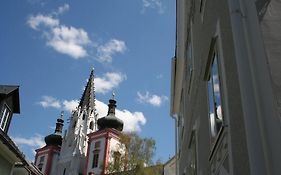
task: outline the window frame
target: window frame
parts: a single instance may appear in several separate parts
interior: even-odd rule
[[[93,151],[93,157],[92,164],[92,168],[97,168],[98,167],[99,159],[99,151]]]
[[[198,165],[197,160],[198,159],[197,156],[197,145],[196,132],[194,129],[191,134],[191,137],[190,138],[188,148],[193,152],[190,152],[191,157],[190,161],[188,165],[188,171],[190,175],[197,175],[197,169]],[[193,160],[194,164],[194,169],[192,169],[191,165],[192,161]],[[194,161],[193,159],[194,158]]]
[[[7,124],[9,123],[9,120],[12,115],[12,111],[6,103],[4,103],[1,111],[0,120],[0,129],[5,132],[7,128]]]
[[[206,66],[206,70],[205,72],[204,79],[206,82],[207,100],[208,112],[208,116],[209,128],[210,138],[211,150],[213,150],[216,145],[216,143],[220,137],[220,136],[226,125],[226,117],[224,111],[224,103],[223,84],[223,76],[222,72],[221,59],[223,59],[219,49],[218,37],[217,37],[212,38],[209,54]],[[221,107],[221,125],[214,136],[212,136],[212,129],[210,117],[211,113],[210,112],[210,108],[209,89],[209,81],[211,78],[212,69],[215,58],[216,56],[217,64],[218,84],[219,85],[220,105],[217,105]],[[215,102],[213,105],[213,109],[216,109],[215,106]],[[217,110],[216,111],[214,110],[214,114],[215,116],[215,111],[217,114]],[[213,89],[213,94],[215,94],[214,90]]]
[[[206,4],[206,0],[200,0],[199,5],[199,11],[201,18],[202,23],[204,21],[204,17]]]
[[[192,26],[192,21],[190,21],[190,24],[187,39],[186,43],[185,56],[185,79],[187,86],[187,92],[189,95],[192,88],[193,77],[194,71],[194,58],[193,53],[194,55],[193,47],[192,30],[193,24]]]

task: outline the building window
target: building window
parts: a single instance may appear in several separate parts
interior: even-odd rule
[[[66,173],[66,168],[64,168],[63,175],[67,174]]]
[[[71,127],[75,128],[77,123],[77,121],[74,121],[73,126]]]
[[[94,168],[98,167],[98,163],[99,155],[97,152],[94,152],[92,166],[92,168]]]
[[[205,8],[206,0],[200,0],[199,11],[201,15],[201,20],[203,21],[204,14]]]
[[[41,172],[43,168],[43,164],[41,163],[39,165],[38,163],[38,168]]]
[[[190,155],[191,157],[190,162],[188,167],[189,175],[196,175],[197,173],[197,151],[196,146],[195,131],[192,132],[191,140],[189,145],[190,151]]]
[[[82,120],[85,120],[86,116],[85,112],[82,117]]]
[[[190,90],[192,81],[193,71],[193,67],[194,67],[193,63],[193,59],[192,42],[192,37],[191,39],[192,31],[192,23],[190,23],[190,28],[189,32],[187,45],[186,47],[186,51],[185,68],[186,72],[185,75],[185,79],[187,86],[187,91],[189,94]]]
[[[114,160],[114,168],[115,170],[119,170],[120,169],[121,159],[121,153],[117,151],[116,150],[113,154]]]
[[[11,111],[5,103],[3,106],[2,112],[1,110],[0,121],[0,129],[4,131],[5,131],[9,117],[11,116]]]
[[[40,171],[42,171],[44,163],[45,157],[46,156],[41,156],[39,159],[38,166],[37,166]]]
[[[218,53],[215,51],[213,54],[209,71],[208,82],[208,92],[209,114],[209,118],[211,137],[211,141],[213,142],[218,134],[222,127],[223,121],[222,99],[221,88],[220,75],[218,62],[219,56],[218,58]]]

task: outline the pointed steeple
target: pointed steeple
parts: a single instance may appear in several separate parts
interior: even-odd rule
[[[95,96],[94,79],[94,67],[92,70],[86,86],[80,101],[79,105],[83,110],[86,107],[87,110],[89,107],[93,109],[95,108]]]

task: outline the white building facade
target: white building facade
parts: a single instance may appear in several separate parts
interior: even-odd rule
[[[218,0],[214,1],[200,0],[177,0],[176,48],[175,56],[172,61],[171,104],[171,116],[175,118],[176,128],[177,175],[184,175],[208,174],[217,175],[236,175],[240,174],[255,175],[278,175],[281,171],[281,122],[280,104],[281,77],[280,71],[281,61],[280,57],[281,49],[280,27],[281,19],[281,2],[276,0]]]

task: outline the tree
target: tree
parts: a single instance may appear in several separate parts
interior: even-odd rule
[[[153,138],[142,138],[135,133],[131,133],[125,134],[123,133],[120,137],[120,142],[118,150],[125,150],[125,154],[111,153],[115,159],[109,163],[107,168],[108,172],[113,174],[132,175],[130,174],[139,175],[148,175],[155,174],[153,175],[161,174],[162,168],[162,164],[153,165],[153,159],[155,152],[156,148],[155,144],[157,144]]]

